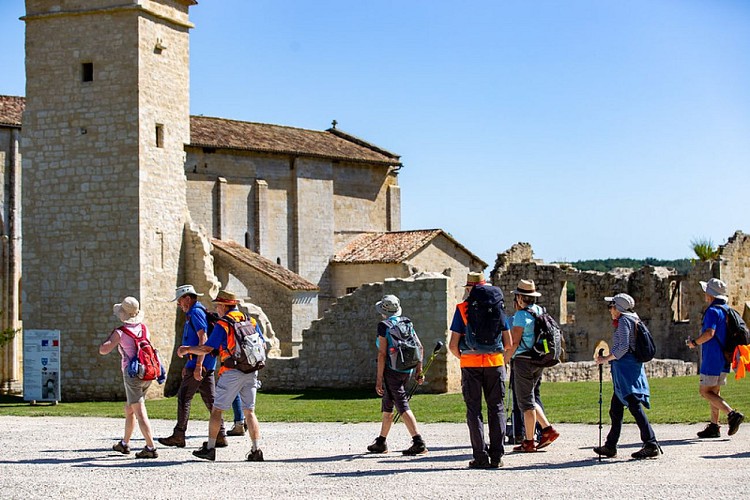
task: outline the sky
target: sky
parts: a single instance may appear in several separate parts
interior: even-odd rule
[[[536,257],[548,262],[620,257],[673,259],[693,256],[690,242],[704,238],[721,245],[738,229],[750,234],[750,2],[744,0],[534,0],[409,0],[201,0],[191,10],[191,114],[325,130],[335,118],[338,128],[401,156],[402,230],[442,228],[492,267],[498,254],[517,242],[530,242]],[[24,1],[0,0],[0,94],[24,95]]]

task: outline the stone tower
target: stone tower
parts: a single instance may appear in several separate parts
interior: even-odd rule
[[[188,215],[185,198],[184,147],[189,141],[189,8],[195,0],[26,0],[26,107],[23,119],[22,211],[23,237],[23,317],[25,329],[60,329],[62,400],[121,397],[123,393],[118,353],[103,357],[98,354],[98,345],[118,323],[112,314],[112,305],[128,294],[140,299],[154,343],[168,361],[174,344],[177,309],[170,300],[180,279],[183,231]],[[162,390],[153,384],[153,396]]]

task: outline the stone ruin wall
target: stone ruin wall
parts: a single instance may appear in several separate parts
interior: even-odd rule
[[[337,389],[360,388],[374,388],[377,364],[377,351],[375,344],[377,325],[381,318],[374,308],[374,304],[387,294],[399,296],[405,315],[412,319],[416,330],[424,346],[427,358],[432,352],[438,340],[446,345],[436,357],[421,391],[434,393],[453,392],[460,390],[460,371],[457,360],[448,355],[449,324],[455,305],[449,298],[453,292],[452,279],[438,274],[402,279],[389,279],[384,282],[363,285],[351,294],[342,297],[303,333],[303,346],[296,357],[269,358],[266,368],[259,374],[264,390],[298,390],[310,388],[328,388]]]
[[[594,346],[601,338],[611,344],[612,330],[611,320],[602,297],[622,292],[630,294],[636,301],[636,310],[649,327],[657,344],[657,358],[681,360],[690,363],[699,363],[698,352],[689,350],[685,345],[685,338],[698,336],[704,304],[700,282],[715,277],[723,279],[728,285],[731,305],[744,315],[746,322],[750,317],[750,247],[750,237],[738,231],[720,249],[719,260],[711,262],[697,262],[686,275],[677,274],[672,268],[646,266],[637,270],[614,270],[610,272],[579,271],[565,264],[546,264],[534,260],[530,245],[523,243],[516,244],[508,251],[499,255],[491,275],[493,284],[500,286],[508,296],[520,279],[533,279],[542,295],[539,301],[560,322],[566,341],[566,352],[569,361],[578,362],[592,359]],[[576,284],[574,316],[569,318],[565,287],[568,281]],[[512,315],[512,298],[506,299],[506,311]],[[569,376],[574,378],[578,369],[560,367],[559,371],[572,370]]]

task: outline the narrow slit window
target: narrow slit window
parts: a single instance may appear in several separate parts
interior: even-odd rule
[[[94,78],[94,74],[93,63],[87,62],[82,64],[82,82],[91,82]]]
[[[164,146],[164,126],[160,124],[157,124],[155,128],[155,135],[156,147],[161,148],[165,147]]]

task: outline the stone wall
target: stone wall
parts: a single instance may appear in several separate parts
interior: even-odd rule
[[[377,325],[381,318],[374,308],[374,304],[386,294],[393,294],[399,297],[406,316],[412,319],[427,354],[431,353],[438,340],[447,345],[449,333],[448,323],[453,311],[451,279],[443,276],[431,276],[422,278],[395,279],[363,286],[353,293],[342,298],[303,334],[304,343],[298,357],[286,358],[270,358],[260,377],[266,390],[296,390],[310,388],[374,388],[376,372],[377,352],[375,345]],[[435,360],[422,390],[429,392],[457,391],[460,386],[459,362],[447,354],[447,349],[443,348]]]
[[[543,381],[557,382],[599,381],[599,366],[593,361],[579,361],[573,362],[561,363],[553,367],[545,368],[543,375]],[[678,376],[696,375],[698,371],[696,363],[669,359],[655,359],[644,365],[648,378],[664,378]],[[611,370],[609,366],[603,366],[602,375],[602,380],[611,381]]]

